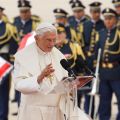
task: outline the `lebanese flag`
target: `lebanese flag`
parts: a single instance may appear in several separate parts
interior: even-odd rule
[[[4,77],[9,73],[11,73],[9,72],[13,69],[13,65],[11,64],[7,61],[1,57],[0,58],[0,82],[1,82],[3,77]]]
[[[29,33],[24,36],[19,45],[19,50],[20,50],[34,42],[35,42],[34,36],[35,34],[35,32],[31,32],[33,33]]]

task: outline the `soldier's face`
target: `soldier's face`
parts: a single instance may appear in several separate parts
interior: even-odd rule
[[[120,5],[115,7],[116,11],[118,14],[119,16],[120,14]]]
[[[75,10],[77,11],[73,11],[74,15],[77,19],[79,19],[84,16],[85,12],[84,14],[84,10]]]
[[[91,11],[90,14],[91,12],[91,16],[93,20],[98,20],[100,17],[100,13],[101,15],[100,11]]]
[[[20,15],[21,19],[26,20],[30,19],[31,15],[31,14],[30,10],[20,10]]]
[[[111,29],[115,26],[117,22],[117,18],[114,16],[105,16],[104,19],[104,21],[106,28]]]
[[[62,33],[58,33],[57,38],[55,45],[59,47],[60,46],[64,43],[64,40],[66,40],[66,33],[64,32],[60,32]]]
[[[37,44],[39,48],[45,52],[51,52],[51,51],[55,44],[56,40],[56,34],[53,32],[45,32],[47,33],[43,33],[45,34],[40,36],[39,34],[39,36],[35,36],[35,39]]]
[[[59,17],[61,18],[56,18],[56,23],[58,23],[65,24],[66,22],[66,18],[64,17]]]

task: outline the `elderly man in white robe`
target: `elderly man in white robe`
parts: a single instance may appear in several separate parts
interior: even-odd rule
[[[64,70],[60,64],[60,60],[64,58],[63,54],[57,49],[54,47],[57,36],[56,28],[51,24],[47,23],[41,23],[37,28],[35,32],[36,33],[35,38],[35,42],[23,49],[17,52],[15,56],[15,67],[13,76],[15,87],[15,89],[21,92],[21,102],[20,107],[18,113],[18,120],[65,120],[64,115],[66,114],[65,107],[65,103],[66,95],[64,94],[60,94],[59,92],[52,90],[63,78],[68,76],[68,74],[66,70]],[[83,120],[88,120],[85,116],[86,119]]]

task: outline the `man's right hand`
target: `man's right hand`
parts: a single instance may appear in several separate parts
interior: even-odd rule
[[[38,77],[37,82],[38,80],[39,85],[43,80],[44,78],[50,76],[55,70],[53,68],[52,64],[50,64],[45,67],[45,68]]]

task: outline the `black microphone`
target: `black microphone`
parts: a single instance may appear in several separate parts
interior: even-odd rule
[[[81,56],[79,58],[78,56],[77,63],[80,67],[85,69],[87,71],[94,77],[96,77],[92,70],[88,68],[85,62]]]
[[[69,62],[65,59],[61,59],[60,63],[65,70],[67,70],[71,77],[75,77],[73,78],[76,79],[76,76],[74,72],[70,67],[70,66]]]

